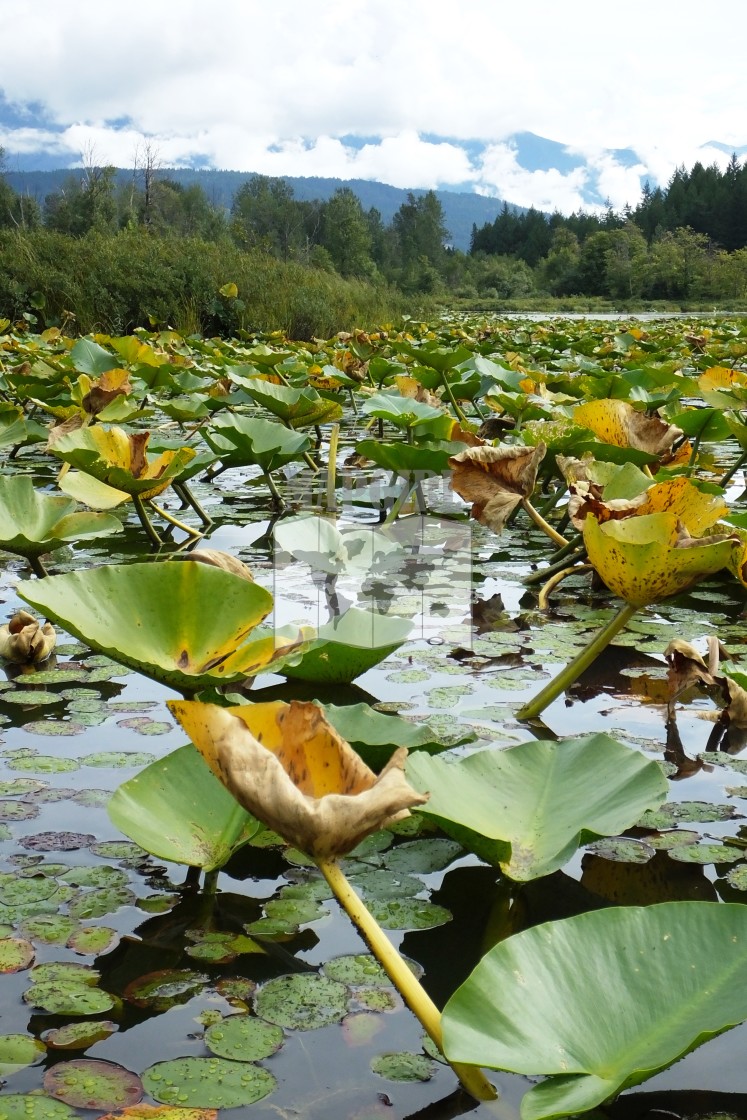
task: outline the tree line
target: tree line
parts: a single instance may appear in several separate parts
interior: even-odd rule
[[[473,230],[468,254],[451,248],[440,200],[434,192],[410,195],[387,224],[375,208],[365,209],[352,189],[341,187],[327,200],[299,201],[285,179],[254,175],[236,190],[230,209],[213,204],[200,184],[179,184],[158,166],[157,153],[146,145],[127,185],[117,181],[116,168],[97,165],[91,154],[61,188],[47,195],[41,203],[12,189],[0,173],[0,229],[45,230],[75,238],[140,234],[163,239],[189,239],[250,253],[414,295],[500,300],[581,296],[604,297],[617,301],[737,301],[747,296],[747,170],[734,155],[724,171],[697,163],[690,171],[678,167],[666,188],[644,186],[639,203],[620,212],[545,214],[532,208],[522,214],[505,203],[493,221]]]

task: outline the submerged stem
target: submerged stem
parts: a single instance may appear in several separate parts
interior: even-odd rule
[[[378,960],[410,1009],[416,1016],[435,1045],[443,1052],[440,1012],[352,887],[336,861],[319,857],[316,862],[338,901],[363,936]],[[478,1100],[492,1100],[498,1095],[479,1067],[457,1063],[450,1063],[454,1071],[465,1089]]]
[[[26,558],[32,570],[37,577],[42,578],[46,577],[48,573],[40,558],[32,555]]]
[[[593,566],[588,564],[572,564],[554,573],[546,582],[540,590],[538,596],[538,606],[540,610],[547,610],[549,603],[549,597],[552,592],[564,579],[573,574],[590,570]]]
[[[567,690],[604,650],[618,633],[625,627],[638,608],[637,606],[626,602],[612,619],[603,627],[586,647],[570,662],[531,700],[518,711],[517,718],[521,720],[534,719],[563,692]]]

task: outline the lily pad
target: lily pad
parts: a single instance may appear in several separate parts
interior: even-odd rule
[[[4,1094],[0,1099],[0,1117],[4,1120],[78,1120],[79,1114],[72,1108],[61,1101],[45,1096],[33,1094]]]
[[[713,863],[724,864],[737,862],[743,859],[745,854],[741,848],[729,846],[729,844],[709,843],[678,845],[669,850],[669,856],[676,861],[686,863],[693,863],[705,865]]]
[[[690,822],[707,823],[738,818],[742,816],[734,806],[730,805],[691,801],[668,802],[656,810],[648,810],[639,820],[639,827],[659,830],[671,828],[681,821]]]
[[[11,759],[7,764],[9,769],[19,771],[26,771],[44,773],[57,773],[77,771],[81,766],[75,759],[63,758],[49,755],[35,754]],[[60,727],[61,731],[52,732],[52,734],[69,735],[77,732],[70,730],[71,726],[69,722],[60,721],[60,724],[43,724],[43,728]],[[28,732],[32,725],[28,724],[23,727]],[[43,734],[49,734],[46,729]]]
[[[6,938],[0,939],[0,973],[6,974],[25,970],[30,967],[33,962],[35,955],[34,947],[28,940],[21,938]]]
[[[382,967],[372,954],[359,954],[355,955],[338,957],[328,961],[323,965],[322,970],[325,976],[329,978],[350,986],[386,987],[391,985],[391,981]]]
[[[281,1027],[292,1030],[308,1030],[320,1028],[342,1020],[347,1010],[348,994],[345,985],[313,973],[282,976],[269,981],[258,989],[254,997],[255,1010],[258,1016]]]
[[[254,1062],[270,1056],[282,1046],[284,1039],[283,1030],[279,1027],[249,1015],[236,1015],[224,1019],[210,1027],[205,1034],[205,1044],[212,1053],[220,1057],[242,1062]]]
[[[77,984],[62,985],[58,982],[50,981],[32,984],[23,994],[24,1001],[34,1007],[40,1008],[56,1015],[73,1015],[90,1016],[111,1010],[115,1005],[115,999],[108,993],[98,988]]]
[[[25,848],[36,851],[71,851],[90,846],[95,840],[94,835],[71,832],[42,832],[34,835],[25,837],[20,840],[20,844]]]
[[[410,874],[428,875],[443,870],[456,860],[465,854],[462,844],[454,840],[435,837],[435,838],[416,840],[400,844],[388,851],[384,860],[387,870],[403,875]]]
[[[114,768],[143,767],[155,760],[156,756],[148,752],[102,751],[83,756],[79,759],[82,765],[100,768]]]
[[[185,1057],[158,1063],[148,1068],[143,1075],[143,1084],[146,1090],[155,1100],[168,1104],[181,1104],[202,1108],[235,1108],[253,1104],[273,1091],[277,1083],[273,1075],[263,1068],[243,1062],[235,1062],[220,1058]]]
[[[32,803],[7,799],[0,802],[0,821],[15,821],[32,819],[39,815],[39,808]]]
[[[90,1109],[115,1109],[138,1103],[143,1097],[143,1084],[136,1074],[115,1063],[92,1059],[75,1059],[56,1065],[47,1071],[44,1078],[44,1089],[52,1096],[74,1107]]]
[[[2,1034],[0,1038],[0,1077],[4,1078],[39,1061],[46,1053],[46,1046],[41,1042],[27,1035],[19,1034]]]
[[[447,909],[425,900],[400,898],[386,899],[374,898],[369,900],[368,907],[372,915],[385,929],[396,930],[419,930],[433,928],[444,924],[452,919],[452,913]]]
[[[67,940],[66,946],[78,954],[96,956],[106,954],[114,948],[119,940],[119,934],[112,928],[101,926],[90,926],[77,929]]]
[[[187,969],[173,969],[150,973],[131,982],[125,989],[123,994],[125,999],[139,1007],[146,1007],[158,1011],[163,1011],[187,1002],[201,991],[210,980],[206,975]]]
[[[107,807],[110,818],[116,827],[153,855],[178,863],[199,867],[207,871],[222,867],[233,853],[259,830],[259,822],[244,810],[212,773],[194,746],[188,745],[151,764],[116,790]]]
[[[451,1060],[548,1078],[525,1094],[521,1109],[522,1120],[542,1120],[584,1112],[653,1075],[708,1039],[747,1018],[747,950],[743,905],[700,902],[673,902],[641,907],[613,907],[539,925],[511,936],[491,949],[446,1005],[442,1016],[445,1054]],[[588,1012],[589,1007],[614,1007],[614,1014],[604,1016],[604,1030]]]
[[[22,924],[22,931],[28,936],[39,942],[46,944],[52,944],[65,945],[70,937],[78,926],[77,922],[66,915],[54,914],[40,914],[25,919]]]
[[[530,741],[504,750],[480,752],[452,763],[421,754],[408,758],[408,775],[417,788],[430,791],[430,800],[417,810],[488,862],[499,865],[506,875],[521,881],[544,876],[561,867],[581,845],[604,835],[616,835],[637,822],[643,811],[657,807],[666,796],[667,784],[658,765],[605,735],[560,741]]]
[[[83,1050],[105,1039],[118,1030],[117,1024],[107,1020],[97,1020],[66,1024],[62,1027],[50,1029],[43,1036],[43,1040],[47,1046],[54,1049],[73,1050]]]
[[[71,916],[77,919],[89,920],[110,914],[122,907],[135,905],[136,899],[135,893],[126,887],[112,887],[96,888],[77,893],[68,903],[68,909]]]
[[[211,684],[239,682],[269,666],[277,655],[274,635],[252,641],[251,633],[272,607],[272,595],[257,584],[205,564],[161,562],[114,565],[66,573],[26,584],[18,594],[94,649],[181,692],[191,692]],[[220,610],[210,607],[220,603]]]
[[[407,1052],[391,1052],[377,1056],[371,1060],[371,1068],[373,1072],[388,1080],[399,1082],[420,1082],[430,1080],[435,1073],[436,1065],[430,1058],[422,1054]]]
[[[405,641],[412,628],[411,620],[350,607],[344,614],[319,628],[317,636],[297,663],[286,665],[280,670],[284,676],[294,679],[332,684],[346,684],[382,661]]]

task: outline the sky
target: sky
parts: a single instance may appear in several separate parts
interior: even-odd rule
[[[704,145],[716,140],[730,149],[747,145],[747,82],[744,65],[747,12],[745,0],[623,0],[530,0],[508,4],[501,0],[224,0],[0,0],[4,45],[0,76],[0,140],[9,170],[36,152],[55,157],[57,166],[75,166],[83,157],[128,168],[149,142],[162,166],[216,167],[267,174],[373,179],[399,187],[473,190],[518,204],[568,213],[584,204],[590,175],[615,208],[638,202],[642,177],[666,185],[675,166],[728,161],[728,154]],[[528,131],[562,144],[578,166],[533,170],[521,165],[513,135]],[[634,149],[634,159],[615,157],[616,149]]]

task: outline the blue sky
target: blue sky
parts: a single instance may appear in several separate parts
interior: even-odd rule
[[[677,164],[725,162],[729,148],[747,146],[747,93],[743,57],[747,18],[745,0],[683,0],[676,7],[662,0],[563,0],[533,0],[509,5],[499,0],[225,0],[209,7],[203,0],[0,0],[5,46],[0,74],[0,139],[9,169],[35,158],[46,165],[73,166],[86,154],[127,168],[150,141],[163,165],[211,166],[264,173],[376,179],[402,187],[467,189],[566,212],[583,203],[590,175],[616,208],[637,200],[641,175],[666,183]],[[545,137],[567,149],[551,168],[537,169],[511,138],[526,131]],[[711,140],[725,145],[727,152],[708,146]]]

